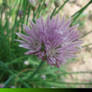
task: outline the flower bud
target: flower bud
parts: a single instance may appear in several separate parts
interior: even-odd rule
[[[18,16],[21,17],[23,16],[23,11],[21,10],[18,11]]]
[[[36,5],[36,1],[34,0],[29,0],[29,1],[34,7]]]
[[[60,0],[55,0],[54,3],[54,4],[56,8],[60,6]]]

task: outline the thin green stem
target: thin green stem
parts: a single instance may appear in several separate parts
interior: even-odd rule
[[[19,82],[23,84],[22,85],[26,87],[27,88],[31,88],[31,85],[30,85],[26,82],[24,80],[20,79]]]
[[[47,80],[46,79],[47,83],[53,84],[57,85],[55,84],[62,85],[60,84],[67,85],[92,85],[92,82],[84,82],[86,83],[80,82],[62,82],[64,81],[58,82],[57,81],[55,82],[51,81]],[[48,83],[48,81],[49,81],[49,82]]]
[[[87,47],[92,46],[92,43],[88,43],[90,44],[83,45],[82,48],[83,48]]]
[[[2,88],[7,88],[9,86],[10,82],[10,80],[11,82],[13,78],[14,80],[15,75],[13,75],[4,83],[4,87]]]
[[[63,72],[65,73],[61,72],[62,76],[64,74],[92,74],[92,71],[81,71],[79,72]]]
[[[92,33],[92,31],[88,32],[79,38],[81,39],[87,36],[91,33]]]
[[[90,0],[83,8],[79,10],[74,14],[72,15],[73,19],[73,21],[71,25],[75,22],[78,18],[84,11],[92,2],[92,0]]]
[[[35,21],[37,17],[38,18],[39,18],[41,11],[45,2],[45,0],[43,0],[39,5],[37,9],[38,10],[33,10],[33,19],[32,19],[35,24],[37,22]]]
[[[55,13],[57,8],[55,7],[50,17],[51,20],[52,18],[53,17]]]
[[[72,17],[77,16],[75,15],[86,9],[92,2],[92,0],[90,0],[84,7],[79,10],[74,14],[73,13]]]
[[[60,11],[65,5],[69,0],[66,0],[63,5],[59,6],[61,7],[59,8],[58,9],[54,15],[54,16],[60,12]]]
[[[13,74],[12,70],[9,69],[8,66],[1,61],[0,62],[0,68],[3,68],[4,71],[7,71],[11,74]]]
[[[33,9],[33,17],[32,21],[35,23],[36,23],[35,19],[36,15],[35,11]]]
[[[38,72],[44,63],[44,61],[41,61],[41,63],[39,65],[30,77],[31,80]]]
[[[42,4],[40,5],[39,5],[36,15],[37,13],[37,18],[39,18],[42,10],[45,3],[45,0],[43,0]]]

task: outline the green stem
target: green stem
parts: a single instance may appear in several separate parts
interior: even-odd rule
[[[78,18],[84,11],[92,2],[92,0],[90,0],[85,6],[74,14],[72,15],[73,19],[73,21],[71,25],[75,22]]]
[[[8,68],[8,66],[1,61],[0,62],[0,69],[1,67],[4,71],[8,71],[8,73],[13,74],[13,71]]]
[[[65,5],[69,0],[66,0],[63,5],[61,5],[59,9],[58,9],[54,15],[55,16],[58,12],[59,14],[59,12]]]
[[[39,65],[30,77],[31,80],[38,72],[44,63],[44,61],[41,61],[41,63]]]
[[[45,0],[43,0],[39,5],[37,9],[37,10],[34,11],[33,9],[33,19],[32,19],[35,24],[36,22],[36,18],[40,16],[41,11],[45,2]]]
[[[36,23],[35,16],[36,18],[36,13],[33,9],[33,17],[32,21],[35,23]]]
[[[4,87],[2,88],[7,88],[9,86],[10,80],[11,82],[13,78],[14,80],[15,75],[11,76],[4,84]]]
[[[70,74],[92,74],[92,71],[82,71],[78,72],[63,72],[65,73],[61,72],[62,75],[67,74],[67,75]]]
[[[51,20],[52,18],[53,17],[55,13],[57,8],[55,7],[50,17]]]
[[[82,48],[89,47],[87,46],[92,46],[92,43],[88,43],[90,44],[83,45]]]
[[[92,0],[90,0],[84,7],[76,12],[76,13],[72,15],[72,17],[77,16],[75,15],[86,9],[92,2]]]
[[[45,0],[43,0],[43,1],[39,6],[37,10],[37,14],[36,12],[37,15],[37,18],[39,18],[42,10],[45,3]]]
[[[49,84],[53,85],[51,84],[55,85],[53,84],[58,85],[56,84],[61,85],[92,85],[92,82],[84,82],[86,83],[82,82],[66,82],[60,81],[62,82],[55,81],[57,82],[53,81],[55,82],[47,80],[46,80],[48,84]],[[49,82],[48,83],[48,81],[49,81]]]
[[[92,33],[92,31],[88,32],[79,38],[81,39],[87,36],[91,33]]]

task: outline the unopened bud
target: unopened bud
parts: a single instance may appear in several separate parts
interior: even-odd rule
[[[55,0],[54,3],[54,4],[56,8],[60,6],[60,0]]]
[[[29,0],[29,2],[33,10],[34,11],[35,11],[37,2],[36,0]]]
[[[26,65],[29,65],[30,64],[29,61],[24,61],[25,66]]]
[[[21,10],[18,11],[18,16],[21,17],[23,16],[23,11]]]
[[[36,1],[34,0],[29,0],[30,4],[32,4],[34,7],[36,5]]]

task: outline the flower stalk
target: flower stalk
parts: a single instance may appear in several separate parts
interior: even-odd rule
[[[41,61],[41,63],[39,65],[30,77],[31,80],[36,74],[37,74],[44,63],[44,61]]]
[[[69,0],[66,0],[63,5],[60,6],[55,13],[54,16],[60,12],[60,11],[65,5]]]
[[[72,25],[84,11],[87,7],[88,9],[88,7],[92,2],[92,0],[90,0],[85,6],[74,14],[72,15],[73,19]]]

